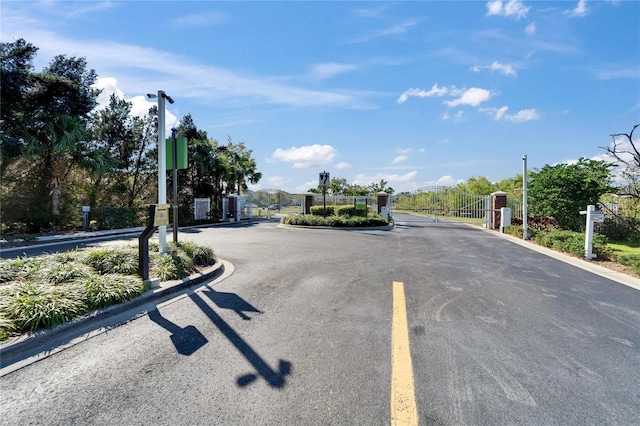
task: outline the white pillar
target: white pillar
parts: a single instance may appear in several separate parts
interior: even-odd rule
[[[593,255],[593,233],[594,221],[592,215],[595,210],[595,205],[588,205],[586,212],[586,219],[585,242],[585,259],[588,260],[594,259],[596,256]]]

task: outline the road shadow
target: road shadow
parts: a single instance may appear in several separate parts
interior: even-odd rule
[[[212,287],[207,290],[203,290],[202,293],[208,297],[214,304],[221,308],[235,311],[243,320],[249,320],[252,318],[243,313],[245,312],[252,312],[262,314],[263,312],[259,310],[234,293],[219,292],[214,290]]]
[[[221,332],[236,348],[255,369],[256,373],[249,373],[239,377],[236,382],[240,387],[244,387],[252,383],[259,377],[263,377],[271,387],[278,388],[283,388],[286,383],[286,376],[291,374],[292,364],[285,360],[280,359],[278,363],[278,367],[277,371],[271,368],[263,358],[221,317],[196,293],[188,295],[193,301]],[[239,306],[249,306],[254,309],[250,304],[235,294],[235,298],[229,298],[229,300],[237,298],[242,301]],[[214,290],[210,289],[202,291],[204,294]],[[207,294],[208,298],[212,295]]]
[[[191,325],[184,328],[182,328],[162,316],[157,308],[148,313],[148,317],[154,322],[164,328],[171,333],[170,338],[179,354],[188,356],[192,354],[207,343],[209,342],[204,335],[195,327]]]
[[[250,344],[246,341],[198,294],[201,293],[208,298],[217,306],[223,309],[229,309],[234,311],[244,320],[252,320],[244,312],[263,313],[235,293],[218,292],[208,286],[207,289],[188,294],[188,296],[240,353],[253,367],[255,371],[238,377],[236,381],[239,387],[245,387],[261,377],[273,388],[283,388],[286,383],[286,376],[292,373],[292,364],[288,361],[279,359],[277,369],[273,369],[256,351]],[[195,326],[191,325],[183,328],[163,317],[156,307],[147,314],[151,320],[171,333],[170,338],[178,353],[189,356],[208,343],[207,339]]]

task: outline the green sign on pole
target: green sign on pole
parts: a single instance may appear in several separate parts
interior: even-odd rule
[[[176,138],[177,164],[177,169],[187,169],[188,165],[187,154],[187,138]],[[166,139],[166,164],[167,170],[173,169],[173,154],[172,139],[168,138],[170,139]]]

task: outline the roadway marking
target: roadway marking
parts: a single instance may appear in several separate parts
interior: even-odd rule
[[[411,359],[404,287],[404,283],[393,281],[392,347],[391,392],[391,425],[418,425],[419,422],[415,397],[414,382]]]

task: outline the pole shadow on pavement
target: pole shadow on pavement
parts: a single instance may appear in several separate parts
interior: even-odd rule
[[[255,369],[258,374],[250,373],[242,376],[237,379],[237,383],[240,387],[244,387],[250,384],[260,376],[264,378],[271,387],[278,388],[283,388],[286,383],[285,377],[291,373],[291,363],[281,359],[278,365],[278,371],[273,370],[261,356],[221,317],[196,293],[188,295],[222,333],[238,350]],[[242,301],[237,307],[249,306],[256,312],[261,312],[235,294],[233,300]],[[229,294],[227,293],[220,293],[210,290],[202,291],[216,303],[210,292],[220,294]],[[231,308],[237,312],[245,319],[242,313],[235,309]]]

